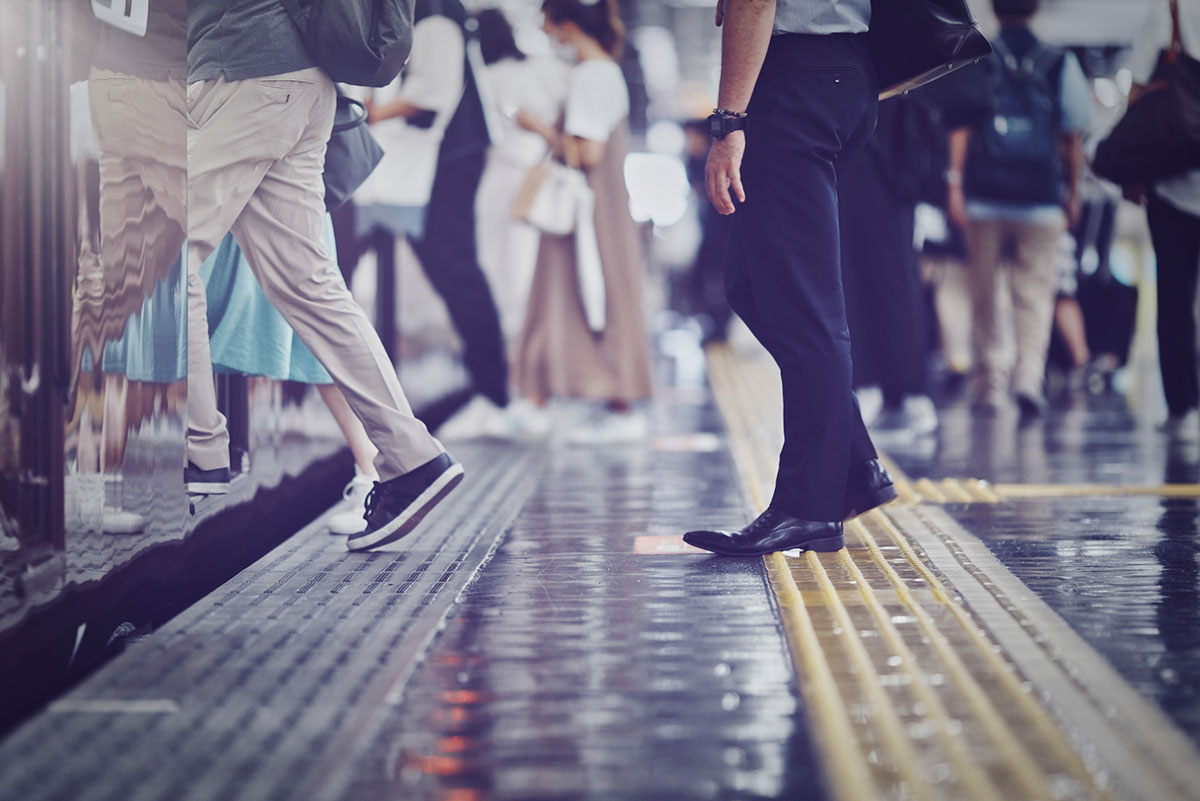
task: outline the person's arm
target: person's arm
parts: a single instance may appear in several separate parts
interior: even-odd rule
[[[1073,132],[1064,135],[1063,139],[1064,157],[1067,173],[1066,197],[1064,203],[1064,208],[1067,218],[1068,228],[1073,230],[1079,219],[1081,210],[1080,189],[1084,161],[1083,144],[1083,137],[1081,133]]]
[[[961,127],[951,131],[949,135],[949,164],[947,172],[947,214],[951,222],[960,228],[965,228],[968,222],[963,184],[963,177],[971,131],[970,127]]]
[[[718,106],[729,111],[742,112],[746,110],[764,60],[773,30],[776,6],[775,0],[728,0],[718,5],[717,24],[723,23],[722,62]],[[732,214],[736,210],[729,190],[741,202],[745,202],[745,192],[741,182],[740,167],[746,144],[744,131],[734,131],[722,139],[713,140],[706,165],[706,189],[715,210],[724,215]]]

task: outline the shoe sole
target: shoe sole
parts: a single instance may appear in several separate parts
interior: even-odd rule
[[[810,540],[787,548],[748,552],[744,551],[730,551],[707,548],[698,545],[694,546],[721,556],[743,556],[747,557],[767,555],[779,551],[811,551],[819,553],[830,553],[843,549],[845,545],[843,534],[835,537]]]
[[[413,530],[435,506],[449,494],[461,481],[464,475],[464,470],[460,464],[454,464],[440,475],[422,494],[399,515],[383,527],[362,536],[351,536],[347,542],[347,551],[359,551],[382,546],[400,539]]]
[[[855,508],[850,510],[844,520],[845,523],[874,509],[890,503],[898,498],[898,493],[894,485],[888,485],[871,493],[864,498],[864,502],[861,509]]]
[[[225,494],[229,493],[230,484],[223,482],[186,482],[186,491],[190,494],[214,495]]]

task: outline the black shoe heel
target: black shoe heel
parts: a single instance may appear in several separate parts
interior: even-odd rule
[[[798,547],[805,551],[812,551],[818,553],[832,553],[840,550],[845,547],[844,536],[835,537],[813,540]]]
[[[857,499],[845,519],[850,520],[864,513],[892,502],[898,498],[898,493],[893,485],[888,485],[865,495]]]

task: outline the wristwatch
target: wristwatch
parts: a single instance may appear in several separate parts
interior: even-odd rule
[[[745,129],[747,112],[734,112],[718,108],[707,118],[710,135],[717,139],[723,139],[731,132]]]

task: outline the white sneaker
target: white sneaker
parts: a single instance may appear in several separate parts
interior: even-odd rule
[[[937,411],[932,399],[926,395],[906,396],[903,402],[903,410],[906,421],[906,425],[915,435],[920,436],[934,432],[938,427],[939,423]]]
[[[537,406],[527,400],[519,399],[510,403],[495,419],[495,426],[490,432],[492,436],[522,439],[541,439],[549,436],[553,428],[553,422],[549,409]]]
[[[568,436],[568,441],[574,444],[613,444],[642,442],[646,439],[648,431],[648,422],[645,414],[638,412],[617,413],[609,412],[587,424],[572,430]]]
[[[453,416],[438,428],[437,435],[441,440],[466,440],[497,435],[504,425],[500,419],[504,412],[487,398],[477,395]]]
[[[1170,415],[1164,422],[1159,425],[1159,430],[1167,434],[1172,440],[1181,441],[1191,441],[1200,440],[1200,410],[1193,408],[1180,415]]]
[[[873,386],[862,388],[855,392],[864,426],[871,427],[876,423],[883,408],[883,394],[881,388]]]
[[[348,509],[331,515],[328,522],[331,535],[351,535],[362,531],[367,527],[364,516],[366,497],[377,481],[378,476],[362,473],[356,465],[356,474],[346,486],[343,493],[343,503]]]

